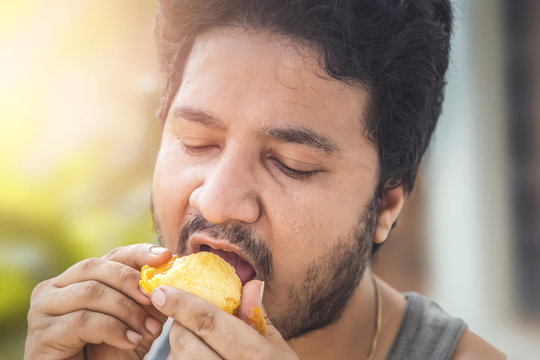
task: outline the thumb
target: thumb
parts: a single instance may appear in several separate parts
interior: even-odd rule
[[[259,280],[252,280],[244,285],[242,291],[241,303],[238,310],[238,317],[258,331],[263,337],[267,332],[267,326],[270,322],[267,316],[262,303],[264,288],[264,282]]]
[[[238,313],[238,317],[255,329],[267,340],[286,353],[294,354],[289,346],[277,329],[272,324],[266,313],[266,312],[262,303],[264,288],[264,282],[259,280],[252,280],[245,284],[242,291],[242,298]]]

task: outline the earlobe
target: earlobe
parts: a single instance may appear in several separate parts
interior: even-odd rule
[[[386,240],[404,204],[408,194],[405,185],[401,185],[394,188],[386,188],[383,193],[381,208],[379,216],[378,223],[374,238],[374,243],[381,244]]]

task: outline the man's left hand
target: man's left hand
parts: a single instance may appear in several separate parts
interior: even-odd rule
[[[229,314],[212,304],[201,298],[174,287],[162,286],[153,291],[151,299],[154,305],[160,312],[174,319],[169,338],[171,346],[171,352],[168,359],[189,359],[193,358],[206,359],[299,359],[269,320],[263,308],[260,288],[265,285],[260,280],[252,280],[244,285],[238,317]],[[267,326],[266,334],[262,335],[249,325],[249,320],[255,307],[259,307],[264,315]]]

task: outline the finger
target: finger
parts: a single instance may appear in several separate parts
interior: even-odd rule
[[[73,284],[90,280],[94,280],[107,285],[118,290],[127,296],[144,305],[152,304],[147,295],[143,294],[139,288],[140,271],[134,269],[121,263],[98,258],[88,258],[74,265],[56,278],[52,283],[53,286],[60,288]]]
[[[35,301],[39,299],[42,292],[48,288],[53,280],[54,279],[48,279],[46,280],[41,282],[36,285],[33,290],[31,294],[30,301],[30,305],[33,305]]]
[[[262,303],[264,291],[264,282],[257,280],[252,280],[245,284],[242,291],[242,302],[240,305],[238,313],[238,317],[254,328],[269,341],[276,346],[284,351],[288,351],[290,348],[277,329],[273,326],[264,309],[263,303]]]
[[[174,321],[170,331],[169,340],[171,348],[171,354],[173,358],[180,359],[223,359],[203,341],[201,339],[178,322]]]
[[[238,310],[238,317],[254,328],[256,330],[262,335],[266,335],[267,331],[267,323],[270,323],[266,316],[263,309],[262,302],[264,287],[264,282],[258,280],[254,280],[245,284],[242,290],[242,301]]]
[[[164,263],[170,259],[173,253],[168,249],[150,244],[134,244],[128,246],[115,248],[101,258],[108,260],[119,262],[140,271],[143,266],[147,264],[150,266],[156,266]]]
[[[62,339],[62,343],[67,344],[71,348],[82,348],[86,343],[95,344],[107,344],[123,350],[132,350],[142,341],[143,335],[138,333],[119,320],[111,316],[105,314],[84,310],[80,310],[54,318],[44,335],[44,343],[58,343],[58,339]]]
[[[168,317],[159,311],[152,305],[143,305],[143,307],[153,318],[158,320],[162,325],[162,329],[168,319]]]
[[[270,343],[266,341],[252,328],[235,316],[227,313],[216,306],[197,296],[176,288],[167,286],[160,286],[152,292],[151,298],[155,307],[164,314],[174,319],[201,339],[217,353],[222,357],[235,359],[254,358],[262,351],[270,350]]]
[[[161,332],[162,325],[166,321],[166,317],[160,313],[156,318],[151,315],[148,310],[133,300],[122,293],[114,289],[94,280],[72,284],[50,293],[41,306],[38,305],[42,312],[49,315],[57,316],[81,310],[89,310],[109,315],[115,317],[142,334],[145,332],[151,335],[156,335]],[[158,312],[154,308],[154,313]]]

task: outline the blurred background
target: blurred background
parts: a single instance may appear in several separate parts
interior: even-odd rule
[[[149,205],[152,170],[159,143],[161,125],[154,114],[158,106],[160,81],[151,30],[155,4],[151,1],[57,0],[53,1],[21,0],[0,2],[0,265],[0,359],[22,359],[26,330],[26,315],[32,288],[40,281],[57,275],[76,262],[90,256],[100,256],[118,245],[154,241]],[[375,260],[375,272],[402,291],[419,291],[437,300],[447,311],[466,320],[470,328],[507,353],[511,359],[534,359],[540,354],[540,47],[540,2],[520,0],[456,0],[456,18],[452,61],[443,115],[419,176],[418,183],[392,235]]]

